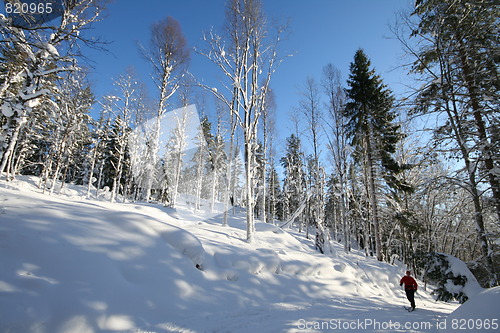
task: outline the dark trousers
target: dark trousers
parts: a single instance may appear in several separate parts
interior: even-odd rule
[[[412,309],[413,308],[415,308],[415,298],[414,300],[416,290],[410,289],[405,289],[406,295],[408,300],[410,301]]]

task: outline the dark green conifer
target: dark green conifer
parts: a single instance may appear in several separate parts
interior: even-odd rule
[[[391,92],[382,82],[380,78],[370,66],[370,62],[363,50],[359,49],[355,54],[354,59],[350,66],[350,72],[346,94],[348,101],[345,108],[345,115],[348,120],[347,127],[347,132],[355,149],[355,157],[357,162],[363,165],[366,171],[371,212],[370,216],[374,231],[375,245],[378,259],[382,261],[381,240],[379,228],[377,186],[379,182],[379,177],[383,177],[391,188],[400,188],[404,185],[394,176],[401,170],[401,166],[394,160],[393,155],[396,150],[396,145],[403,137],[399,125],[395,123],[396,114],[393,110],[394,97]]]

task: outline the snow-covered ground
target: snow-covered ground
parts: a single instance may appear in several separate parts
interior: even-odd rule
[[[447,324],[446,317],[459,305],[436,302],[422,287],[416,297],[417,311],[409,313],[402,306],[408,304],[398,282],[406,269],[378,262],[359,253],[345,253],[340,245],[334,243],[332,256],[320,255],[314,248],[313,243],[301,234],[264,223],[257,223],[256,243],[245,243],[245,222],[242,210],[230,218],[229,227],[222,227],[222,215],[194,211],[185,206],[174,210],[147,203],[113,203],[84,199],[85,189],[67,185],[62,196],[51,196],[40,194],[35,185],[36,179],[24,177],[17,181],[0,184],[0,332],[38,332],[42,333],[75,332],[317,332],[325,331],[356,332],[438,332],[439,325]],[[489,295],[495,302],[499,299]]]
[[[500,287],[496,287],[484,290],[479,294],[474,296],[456,310],[446,318],[447,327],[442,327],[441,332],[494,332],[500,332]]]

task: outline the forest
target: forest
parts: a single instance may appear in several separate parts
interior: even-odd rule
[[[222,202],[225,219],[237,205],[246,209],[247,242],[255,242],[255,218],[285,228],[294,226],[316,241],[317,250],[328,255],[330,240],[342,243],[345,251],[359,249],[381,261],[405,263],[424,278],[441,253],[452,255],[466,262],[484,288],[499,285],[500,241],[500,46],[500,7],[492,0],[416,0],[412,13],[397,13],[397,23],[390,29],[405,51],[406,71],[414,80],[409,94],[395,96],[363,49],[356,50],[349,68],[338,68],[333,64],[324,64],[322,77],[309,77],[301,86],[301,101],[289,116],[293,128],[280,152],[277,141],[273,76],[289,55],[280,48],[287,26],[271,24],[259,0],[227,0],[224,27],[200,33],[204,43],[196,48],[188,45],[179,22],[170,16],[154,24],[138,51],[149,64],[155,92],[149,92],[132,68],[115,79],[114,90],[98,100],[82,60],[84,47],[106,49],[106,43],[92,37],[92,25],[105,18],[106,0],[77,0],[65,3],[60,19],[32,26],[0,14],[0,177],[8,182],[18,175],[39,176],[39,188],[49,194],[58,193],[67,183],[87,186],[87,197],[120,202],[147,201],[175,208],[177,200],[187,200],[195,210],[213,210]],[[205,57],[220,73],[220,89],[206,85],[188,72],[191,57]],[[216,110],[210,118],[207,109],[213,106]],[[348,73],[348,81],[342,80],[341,71]]]

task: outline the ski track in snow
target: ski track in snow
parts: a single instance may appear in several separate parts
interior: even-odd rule
[[[416,295],[417,311],[409,314],[402,306],[408,304],[398,282],[405,269],[378,262],[357,252],[345,253],[339,244],[333,244],[334,251],[330,257],[315,252],[313,243],[295,231],[284,231],[270,224],[256,223],[256,242],[250,245],[244,241],[246,229],[243,211],[229,218],[229,227],[222,226],[222,213],[195,212],[185,205],[175,210],[144,203],[114,203],[84,200],[84,188],[67,185],[64,196],[41,195],[34,185],[37,179],[24,177],[21,181],[0,183],[0,332],[158,332],[320,332],[324,331],[353,332],[379,332],[376,326],[335,329],[334,324],[384,323],[429,322],[432,329],[395,329],[390,332],[437,332],[435,325],[455,309],[458,305],[436,302],[423,290]]]

